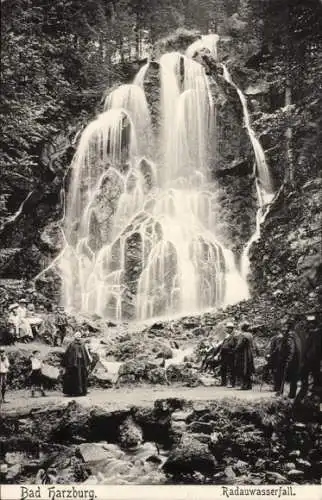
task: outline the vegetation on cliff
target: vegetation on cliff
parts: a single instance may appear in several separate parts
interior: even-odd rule
[[[6,0],[1,3],[2,17],[2,97],[3,129],[1,148],[0,236],[1,240],[0,275],[4,278],[33,278],[55,255],[60,247],[43,233],[45,227],[54,224],[62,215],[61,187],[65,187],[65,175],[74,151],[76,131],[90,119],[92,112],[99,109],[100,101],[106,89],[117,83],[130,81],[154,45],[162,38],[168,40],[174,32],[179,43],[187,29],[196,36],[209,30],[220,33],[219,54],[232,70],[234,77],[247,96],[254,126],[260,137],[273,173],[276,189],[285,181],[289,190],[294,192],[292,200],[303,208],[299,222],[311,219],[311,210],[305,198],[299,192],[305,184],[318,176],[322,145],[321,102],[322,47],[321,4],[318,0],[302,1],[220,0],[190,0],[171,2],[167,0],[138,2],[97,0],[84,4],[76,0],[61,0],[52,4],[41,0]],[[251,191],[251,167],[253,159],[242,132],[239,104],[233,96],[228,102],[231,109],[223,119],[223,128],[233,130],[235,139],[221,166],[233,168],[219,182],[223,187],[221,201],[231,229],[226,237],[232,240],[234,249],[239,252],[254,225],[254,198]],[[286,195],[284,202],[283,230],[276,242],[273,259],[279,261],[279,249],[291,229],[291,221],[287,214],[289,199]],[[257,265],[255,245],[252,262],[258,290],[265,288],[270,271],[263,275]],[[297,258],[316,252],[308,238]],[[269,256],[262,242],[260,260]],[[319,192],[320,186],[314,183],[308,192]],[[270,232],[266,229],[263,237],[270,239]],[[232,122],[239,120],[238,127],[232,127]],[[26,200],[17,216],[17,209]],[[270,256],[266,267],[270,268]]]

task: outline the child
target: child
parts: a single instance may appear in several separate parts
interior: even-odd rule
[[[40,352],[38,350],[34,350],[30,359],[31,366],[30,381],[31,391],[31,395],[33,398],[37,390],[41,392],[42,396],[46,396],[43,387],[43,377],[41,369],[42,367],[42,361],[40,356]]]
[[[7,380],[7,375],[9,368],[10,364],[7,356],[3,347],[0,347],[0,386],[1,390],[0,399],[0,403],[5,403],[5,396]]]

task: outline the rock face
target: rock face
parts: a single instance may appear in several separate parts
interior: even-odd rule
[[[8,175],[2,187],[5,195],[2,199],[2,208],[0,212],[0,236],[1,240],[0,261],[0,277],[18,279],[24,278],[28,280],[35,276],[46,264],[52,260],[61,247],[61,234],[57,224],[62,215],[62,207],[61,191],[64,187],[66,168],[70,163],[74,153],[73,136],[77,131],[71,127],[69,132],[57,134],[50,144],[44,145],[43,152],[39,161],[39,168],[34,176],[30,176],[25,185],[22,178]]]
[[[322,222],[321,214],[322,204],[320,195],[322,187],[322,181],[317,179],[306,183],[300,192],[283,190],[268,216],[263,227],[261,240],[254,246],[251,258],[252,264],[252,273],[251,277],[254,293],[261,293],[281,289],[284,296],[300,296],[303,289],[310,293],[318,293],[317,289],[320,285],[321,265],[318,257],[320,248],[320,230]],[[314,273],[313,280],[307,279],[307,269]],[[263,266],[257,265],[261,261]]]
[[[185,479],[186,481],[190,478],[193,477],[195,473],[198,473],[205,477],[213,475],[216,467],[216,460],[210,452],[206,444],[202,443],[196,439],[189,437],[185,437],[172,452],[171,451],[167,460],[163,466],[163,469],[166,473],[171,475],[172,479],[176,482]]]
[[[164,484],[192,483],[199,484],[288,484],[295,482],[302,484],[320,484],[320,441],[322,437],[318,417],[312,413],[300,414],[287,400],[280,398],[255,403],[229,400],[218,402],[195,403],[177,399],[157,400],[153,407],[137,407],[121,411],[111,411],[95,407],[86,407],[73,402],[63,406],[30,411],[16,415],[2,413],[0,419],[1,463],[5,482],[13,481],[20,483],[34,482],[41,470],[56,477],[54,482],[66,484],[66,481],[114,484]]]
[[[54,138],[52,144],[45,145],[41,158],[42,166],[48,170],[48,176],[42,180],[45,188],[41,188],[37,183],[31,183],[26,192],[27,199],[19,216],[9,223],[10,213],[4,219],[7,224],[1,234],[4,249],[0,255],[0,275],[6,278],[25,277],[29,280],[49,264],[62,248],[62,235],[59,224],[63,211],[61,189],[67,188],[68,178],[64,178],[74,150],[73,132],[69,130],[65,137],[61,132]],[[252,170],[253,156],[249,140],[243,126],[243,119],[240,101],[235,90],[224,81],[216,65],[212,64],[208,69],[217,82],[212,91],[217,107],[217,124],[216,137],[217,147],[210,165],[214,177],[218,179],[221,188],[219,196],[222,207],[220,215],[220,231],[222,240],[238,254],[251,233],[254,225],[254,206]],[[93,215],[91,223],[96,228],[104,228],[97,236],[97,242],[90,242],[90,246],[105,242],[114,210],[115,201],[119,196],[119,179],[111,177],[106,182],[106,188],[93,204]],[[151,61],[147,71],[144,86],[151,114],[153,128],[158,130],[160,123],[159,105],[160,101],[160,67],[156,61]],[[129,317],[133,316],[133,298],[141,262],[140,243],[138,235],[134,235],[130,243],[128,264],[133,290],[129,287],[128,293],[124,298],[124,309]],[[179,48],[183,52],[192,41],[198,40],[198,33],[183,30],[164,40],[156,50],[163,53],[167,48]],[[56,300],[61,285],[55,273],[47,273],[39,284],[41,290]],[[2,204],[8,209],[8,200],[4,196]]]

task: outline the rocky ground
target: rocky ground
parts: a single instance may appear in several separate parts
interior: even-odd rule
[[[79,319],[87,342],[97,363],[90,376],[90,391],[88,396],[75,400],[62,396],[60,380],[47,380],[46,397],[30,398],[27,386],[27,359],[33,349],[39,349],[46,363],[56,366],[60,365],[62,355],[75,327],[71,321],[68,335],[62,347],[53,347],[38,341],[6,347],[11,363],[7,403],[2,405],[0,413],[0,469],[3,483],[40,483],[45,474],[47,480],[55,483],[84,482],[91,484],[266,484],[318,484],[322,464],[320,451],[321,439],[321,415],[314,406],[301,405],[296,407],[286,398],[276,398],[269,385],[260,385],[260,375],[255,375],[255,384],[252,391],[218,387],[218,377],[200,370],[202,345],[223,335],[227,314],[224,310],[216,322],[211,314],[143,325],[104,326],[100,320]],[[259,372],[268,339],[262,325],[253,325],[258,349],[256,364]]]
[[[248,392],[237,398],[229,389],[217,389],[198,399],[199,389],[178,389],[169,392],[167,399],[157,399],[164,394],[157,391],[142,401],[142,394],[147,394],[146,390],[136,389],[124,406],[129,395],[125,392],[109,391],[73,401],[52,394],[48,399],[34,399],[32,406],[21,407],[21,399],[15,395],[10,403],[1,411],[1,468],[3,482],[36,483],[46,470],[50,480],[56,483],[83,482],[90,484],[176,484],[180,483],[209,484],[310,484],[319,483],[321,463],[320,447],[322,435],[317,415],[312,412],[304,414],[300,407],[295,411],[289,401],[282,398],[276,399],[264,393]]]
[[[90,349],[93,359],[90,381],[91,387],[108,388],[116,384],[121,387],[146,384],[168,386],[174,384],[191,387],[212,385],[218,382],[218,374],[201,371],[201,364],[207,346],[221,339],[225,331],[225,320],[216,322],[211,314],[164,322],[158,322],[148,325],[130,325],[108,326],[100,321],[83,320],[83,336]],[[39,350],[45,363],[51,366],[60,368],[63,354],[76,327],[71,320],[68,334],[62,347],[53,347],[38,339],[26,344],[18,343],[6,348],[10,362],[9,385],[12,389],[21,389],[26,387],[28,378],[28,359],[35,348]],[[264,356],[268,340],[259,336],[256,340],[257,347],[256,360],[257,373],[254,380],[261,383],[261,369],[265,363]],[[61,375],[57,379],[45,379],[47,389],[61,389]]]

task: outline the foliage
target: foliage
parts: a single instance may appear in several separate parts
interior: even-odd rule
[[[242,34],[241,53],[247,52],[247,48],[251,45],[256,56],[254,60],[254,68],[261,73],[284,105],[293,105],[286,111],[277,110],[277,121],[276,115],[272,116],[270,132],[274,134],[275,124],[278,130],[281,126],[281,114],[284,120],[284,134],[289,128],[289,141],[285,140],[286,155],[285,160],[287,167],[284,174],[288,175],[287,169],[293,169],[292,175],[299,186],[309,175],[316,176],[319,170],[319,163],[322,151],[321,118],[319,111],[322,104],[322,5],[318,0],[309,0],[305,2],[298,0],[271,0],[264,2],[260,0],[240,0],[239,16],[246,24],[246,28]]]
[[[7,192],[13,192],[18,180],[12,181],[11,176],[18,176],[29,182],[28,186],[43,183],[45,167],[41,160],[44,147],[55,134],[67,134],[71,127],[78,126],[89,119],[94,108],[98,109],[101,96],[113,85],[134,76],[125,74],[128,70],[127,63],[145,56],[155,42],[180,27],[197,28],[205,32],[213,25],[211,12],[216,12],[216,20],[225,18],[225,10],[223,0],[204,0],[200,3],[195,0],[132,0],[89,0],[85,2],[78,0],[58,0],[54,2],[47,0],[5,0],[1,2],[2,22],[2,62],[1,66],[3,133],[1,143],[1,164],[8,183],[3,188]],[[227,9],[231,11],[238,0],[229,0]]]
[[[126,64],[145,57],[156,41],[175,32],[180,33],[217,31],[224,34],[230,30],[243,56],[256,48],[262,52],[256,71],[264,73],[269,83],[282,93],[287,86],[291,88],[291,100],[296,106],[297,128],[292,140],[301,144],[300,153],[294,157],[307,169],[307,158],[310,154],[316,170],[320,152],[315,150],[321,128],[317,111],[321,96],[322,49],[321,3],[317,0],[309,0],[304,3],[299,0],[228,0],[97,0],[58,0],[54,2],[47,0],[5,0],[1,2],[2,17],[2,96],[3,134],[1,144],[1,161],[4,169],[41,183],[42,175],[41,152],[52,136],[78,123],[81,117],[85,122],[98,104],[102,94],[115,83],[133,77],[124,73]]]

